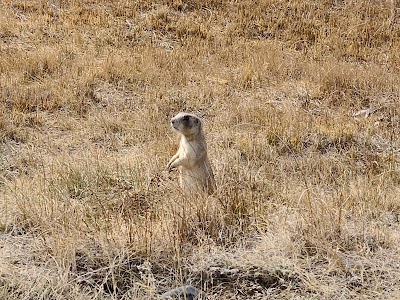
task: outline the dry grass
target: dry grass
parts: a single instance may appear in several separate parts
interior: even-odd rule
[[[398,299],[400,295],[400,54],[400,1],[213,1],[56,1],[5,1],[0,6],[0,299],[154,299],[164,291],[182,284],[192,284],[205,291],[211,299]],[[182,110],[194,112],[205,120],[208,143],[219,189],[211,198],[185,200],[177,187],[177,174],[166,174],[163,169],[176,147],[177,140],[168,125],[170,117]],[[369,117],[352,115],[367,108],[372,109]]]

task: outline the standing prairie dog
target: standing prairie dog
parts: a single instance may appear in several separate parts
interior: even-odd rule
[[[214,176],[207,154],[207,147],[203,131],[203,126],[201,120],[195,115],[183,112],[181,112],[171,119],[171,125],[173,129],[181,134],[181,138],[179,148],[177,152],[170,160],[167,166],[168,171],[180,166],[180,185],[185,194],[202,193],[212,194],[215,191],[216,187]]]

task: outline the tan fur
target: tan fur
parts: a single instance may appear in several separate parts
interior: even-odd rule
[[[167,170],[172,170],[173,168],[180,167],[180,185],[185,194],[202,193],[212,194],[215,191],[216,187],[214,176],[207,154],[207,147],[204,136],[202,122],[197,116],[187,113],[181,112],[171,119],[171,125],[173,129],[181,134],[180,146],[176,154],[172,157],[167,166]]]

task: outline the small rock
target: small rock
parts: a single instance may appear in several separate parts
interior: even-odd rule
[[[227,84],[229,81],[225,79],[221,78],[208,77],[207,79],[212,82],[213,82],[223,85]]]
[[[369,109],[365,109],[355,112],[354,114],[353,112],[353,117],[357,117],[363,115],[364,115],[365,119],[366,117],[367,119],[372,112],[371,109],[367,108]]]
[[[161,295],[161,299],[170,299],[189,300],[198,300],[203,298],[205,294],[198,289],[190,285],[186,285],[184,286],[178,287],[169,291],[168,291]]]

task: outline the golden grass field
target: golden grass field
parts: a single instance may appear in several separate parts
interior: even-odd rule
[[[188,283],[206,292],[209,299],[400,299],[400,0],[310,0],[302,1],[258,0],[254,1],[178,0],[153,1],[1,0],[0,8],[0,299],[154,299],[167,290]],[[219,188],[215,195],[186,200],[179,189],[177,172],[166,173],[165,166],[178,147],[178,138],[169,125],[170,118],[180,111],[191,112],[203,117],[210,158]]]

